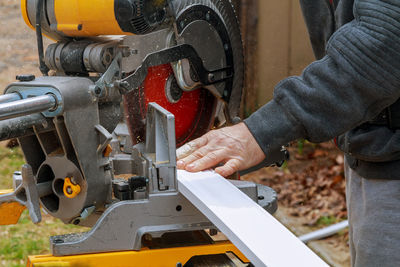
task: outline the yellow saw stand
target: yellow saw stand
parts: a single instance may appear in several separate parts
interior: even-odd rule
[[[87,267],[110,266],[116,267],[141,266],[155,267],[170,266],[184,266],[192,259],[194,255],[199,256],[209,256],[213,258],[213,266],[238,266],[236,265],[219,265],[214,261],[227,253],[232,253],[244,263],[249,263],[245,257],[234,245],[229,242],[220,241],[210,245],[204,245],[183,247],[159,249],[152,249],[144,248],[140,251],[115,252],[111,253],[102,253],[60,257],[56,257],[49,255],[32,256],[28,257],[27,267],[66,267],[83,266]],[[200,266],[198,265],[188,265],[185,266]],[[210,265],[200,265],[203,266],[212,266]]]
[[[146,266],[150,267],[175,266],[212,266],[239,266],[248,266],[249,261],[230,241],[213,241],[205,232],[199,231],[192,235],[186,246],[180,241],[179,247],[170,247],[160,248],[160,244],[153,240],[148,240],[144,242],[148,246],[139,251],[128,251],[104,253],[99,253],[56,257],[52,255],[42,255],[28,256],[27,267],[90,267],[106,266],[119,267]],[[6,225],[17,224],[20,217],[26,207],[17,202],[0,203],[0,225]],[[11,189],[9,190],[0,190],[0,195],[14,192]],[[179,240],[185,240],[185,234],[178,235]],[[169,246],[164,244],[163,246]]]

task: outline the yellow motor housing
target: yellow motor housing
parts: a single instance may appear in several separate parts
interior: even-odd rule
[[[103,35],[113,35],[144,34],[150,32],[160,27],[165,20],[166,14],[166,0],[64,0],[46,0],[43,8],[41,25],[43,33],[52,38],[58,40],[68,37],[89,37]],[[36,22],[36,8],[37,0],[21,0],[22,15],[27,25],[34,29]]]

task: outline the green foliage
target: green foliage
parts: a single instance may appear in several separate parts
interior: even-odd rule
[[[288,161],[284,161],[282,165],[280,166],[280,170],[281,170],[285,173],[287,174],[291,172],[290,171],[288,167]]]
[[[9,149],[4,146],[3,147],[0,143],[0,189],[8,189],[12,187],[12,175],[14,171],[17,171],[21,169],[21,167],[24,163],[25,162],[21,151],[19,148]]]
[[[29,216],[27,211],[25,211],[20,219],[19,224],[7,226],[0,226],[0,266],[24,266],[27,255],[33,255],[46,252],[48,244],[48,237],[45,237],[41,231],[37,231],[38,226],[34,226],[30,221]]]
[[[68,233],[86,231],[88,228],[79,227],[72,225],[66,225],[60,221],[47,215],[43,215],[43,220],[40,224],[36,225],[31,222],[28,211],[25,209],[17,225],[0,226],[0,267],[15,267],[26,266],[26,260],[28,255],[33,255],[49,253],[49,237],[52,235],[59,235]],[[12,188],[12,176],[13,172],[19,170],[24,163],[24,159],[20,148],[8,149],[0,143],[0,189],[8,189]]]
[[[57,219],[45,215],[42,222],[40,224],[36,225],[31,222],[28,211],[25,209],[17,225],[0,226],[0,266],[25,266],[27,257],[30,255],[45,254],[49,253],[49,237],[53,235],[60,235],[69,233],[87,231],[87,228],[79,227],[72,225],[66,225]]]
[[[319,218],[316,224],[318,225],[316,226],[328,226],[334,224],[338,222],[338,219],[334,216],[323,216]]]
[[[301,139],[297,141],[297,152],[300,156],[301,155],[303,154],[305,141],[304,139]]]

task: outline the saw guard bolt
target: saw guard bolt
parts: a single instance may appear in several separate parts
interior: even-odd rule
[[[131,51],[129,47],[125,45],[120,45],[119,48],[121,52],[123,58],[124,56],[125,58],[131,56]]]
[[[129,82],[125,81],[119,82],[120,81],[116,81],[114,84],[114,87],[118,88],[121,94],[125,94],[129,92],[129,88],[130,86]]]
[[[95,86],[94,91],[96,95],[100,95],[101,93],[101,88],[97,86]]]
[[[215,75],[213,73],[209,73],[211,74],[208,74],[208,78],[209,82],[211,82],[215,81]]]
[[[174,75],[170,75],[167,80],[165,88],[165,92],[167,100],[171,103],[175,103],[179,102],[183,94],[183,91],[178,85]]]
[[[129,89],[130,84],[126,81],[124,81],[120,83],[120,86],[126,89]]]

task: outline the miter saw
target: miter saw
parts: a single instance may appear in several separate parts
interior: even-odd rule
[[[177,186],[175,148],[213,128],[237,121],[243,86],[243,56],[240,32],[234,10],[229,0],[21,0],[22,13],[26,23],[37,31],[40,66],[43,76],[23,75],[16,77],[19,81],[9,85],[0,99],[0,140],[17,138],[27,162],[14,176],[14,190],[0,196],[0,216],[2,224],[16,223],[24,206],[28,208],[31,219],[36,223],[41,222],[41,209],[68,224],[92,227],[89,232],[50,237],[52,256],[30,257],[29,266],[193,266],[196,257],[213,256],[214,264],[219,256],[231,252],[245,264],[247,259],[229,242],[214,242],[204,230],[208,229],[211,234],[217,230],[207,218],[179,193]],[[272,189],[249,182],[231,181],[239,188],[271,213],[276,210],[276,195]],[[42,33],[55,41],[43,51]]]

